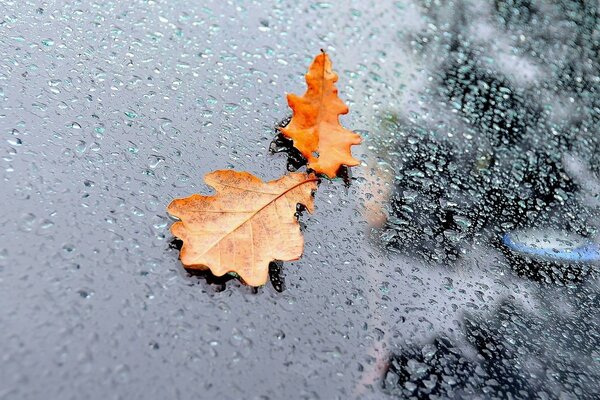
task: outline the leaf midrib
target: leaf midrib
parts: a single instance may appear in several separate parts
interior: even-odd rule
[[[284,196],[292,190],[302,185],[306,184],[310,182],[314,182],[318,181],[318,178],[309,178],[285,190],[272,199],[262,206],[250,214],[249,216],[236,226],[217,239],[211,244],[208,246],[206,251],[198,256],[202,256],[212,249],[218,244],[226,237],[234,232],[247,223],[258,214],[263,210],[276,201],[280,198]],[[254,257],[252,260],[252,275],[254,275],[254,267],[255,269]],[[254,242],[252,242],[252,251],[254,251]],[[221,266],[220,258],[219,260],[219,266]]]
[[[325,71],[326,53],[323,53],[324,58],[322,67],[321,76],[321,85],[319,97],[319,107],[316,125],[320,128],[321,124],[321,115],[323,114],[324,104],[323,98],[324,98],[325,75]],[[317,129],[317,150],[320,141],[320,137],[321,129]]]

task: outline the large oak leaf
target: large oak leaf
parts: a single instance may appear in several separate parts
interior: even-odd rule
[[[316,190],[318,180],[315,176],[302,173],[293,173],[273,181],[265,182],[247,172],[239,172],[231,170],[218,170],[205,175],[205,182],[216,190],[216,194],[212,196],[194,194],[186,198],[173,200],[168,207],[168,212],[181,220],[172,225],[171,232],[183,241],[180,257],[181,261],[188,269],[210,269],[214,275],[221,276],[229,272],[236,272],[246,284],[253,286],[263,285],[268,280],[268,264],[274,260],[288,261],[297,259],[302,255],[304,242],[296,216],[297,204],[302,204],[312,213],[314,206],[312,191]]]

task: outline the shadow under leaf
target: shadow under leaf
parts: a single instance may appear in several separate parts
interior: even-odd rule
[[[234,279],[238,279],[242,281],[236,273],[229,273],[222,276],[216,276],[208,269],[196,269],[183,267],[187,273],[189,277],[199,278],[205,280],[208,285],[215,286],[218,293],[226,289],[226,283]],[[282,271],[283,267],[283,261],[276,261],[269,264],[269,277],[274,289],[281,294],[285,289],[285,283],[284,276]],[[183,241],[177,238],[172,238],[169,244],[169,248],[180,251],[183,245]],[[252,291],[254,294],[258,293],[258,287],[252,287]],[[304,210],[298,210],[297,214],[300,213]]]
[[[269,147],[269,151],[271,154],[280,153],[286,153],[288,157],[287,162],[287,170],[292,172],[296,171],[307,164],[306,159],[302,155],[293,145],[293,140],[286,138],[283,134],[279,133],[275,136]]]

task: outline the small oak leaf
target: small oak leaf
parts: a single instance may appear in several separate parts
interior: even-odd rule
[[[361,136],[343,127],[339,121],[339,116],[348,113],[348,107],[338,96],[338,89],[334,86],[339,77],[332,69],[332,64],[327,54],[323,51],[314,60],[310,67],[306,76],[307,89],[303,96],[288,94],[287,100],[290,107],[293,111],[293,116],[288,126],[279,129],[283,135],[293,140],[294,145],[308,161],[308,168],[318,173],[322,173],[331,178],[335,177],[342,165],[355,166],[360,162],[351,155],[351,146],[361,143]]]

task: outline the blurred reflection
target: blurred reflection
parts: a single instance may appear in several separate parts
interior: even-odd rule
[[[600,375],[596,360],[600,343],[597,328],[599,313],[595,312],[591,320],[582,306],[597,306],[598,296],[589,297],[579,290],[569,291],[571,301],[564,299],[568,303],[578,306],[570,313],[556,317],[532,314],[510,301],[500,304],[492,315],[468,316],[465,321],[466,340],[475,353],[465,352],[464,347],[444,337],[438,337],[430,344],[410,346],[391,358],[390,365],[385,377],[384,386],[389,393],[404,397],[413,395],[417,398],[431,398],[436,395],[445,398],[474,398],[485,397],[522,399],[541,398],[593,398],[598,391],[598,382]],[[578,333],[574,335],[574,328]]]
[[[437,77],[427,91],[433,93],[433,99],[443,105],[437,126],[430,126],[398,113],[388,113],[381,121],[381,129],[394,139],[378,144],[378,154],[394,172],[387,177],[393,190],[388,195],[387,218],[380,232],[380,238],[387,248],[406,254],[413,254],[434,262],[453,262],[468,249],[469,243],[483,239],[506,251],[500,238],[515,230],[533,227],[595,239],[598,208],[582,199],[581,189],[589,184],[576,179],[564,160],[568,154],[583,152],[584,168],[597,173],[600,169],[597,151],[600,145],[597,129],[589,129],[591,121],[598,121],[598,58],[581,58],[598,50],[598,40],[583,41],[598,35],[596,27],[586,12],[597,13],[597,8],[565,2],[556,6],[579,13],[566,16],[550,14],[551,17],[573,19],[578,25],[573,25],[575,45],[564,49],[564,62],[557,62],[549,71],[553,79],[532,86],[506,76],[501,69],[486,61],[486,49],[472,45],[460,35],[466,28],[458,27],[448,40],[448,58],[433,74]],[[495,10],[505,27],[528,21],[540,11],[530,2],[495,2]],[[548,102],[555,98],[578,103],[577,112],[572,115],[557,112]],[[538,57],[552,53],[552,42],[546,36],[547,25],[542,25],[543,32],[530,32],[540,38],[539,44],[545,51],[536,53]],[[455,19],[465,18],[460,7],[456,7]],[[592,63],[597,69],[585,68],[586,63]],[[441,15],[431,10],[433,20]],[[520,25],[519,29],[531,29]]]
[[[373,138],[377,162],[390,171],[369,177],[372,187],[383,187],[374,198],[367,198],[367,216],[380,241],[387,250],[423,259],[431,268],[454,266],[473,249],[473,244],[484,244],[504,254],[503,267],[524,279],[537,284],[536,301],[541,304],[539,311],[526,310],[512,298],[494,306],[494,311],[469,314],[460,321],[465,340],[445,337],[441,332],[429,342],[406,344],[390,355],[382,385],[387,392],[400,398],[593,398],[598,392],[597,350],[600,344],[597,328],[600,311],[594,279],[598,266],[598,249],[600,146],[598,131],[600,92],[599,24],[598,3],[573,1],[539,2],[517,0],[494,2],[487,22],[503,33],[513,52],[528,69],[517,71],[496,52],[497,48],[478,44],[472,33],[486,30],[468,20],[465,4],[435,7],[432,1],[423,6],[433,26],[453,26],[443,39],[432,32],[414,37],[413,48],[425,60],[446,51],[445,61],[430,67],[430,81],[421,91],[436,122],[416,114],[390,110],[380,121],[381,139]],[[538,234],[524,243],[523,233],[534,229]]]

